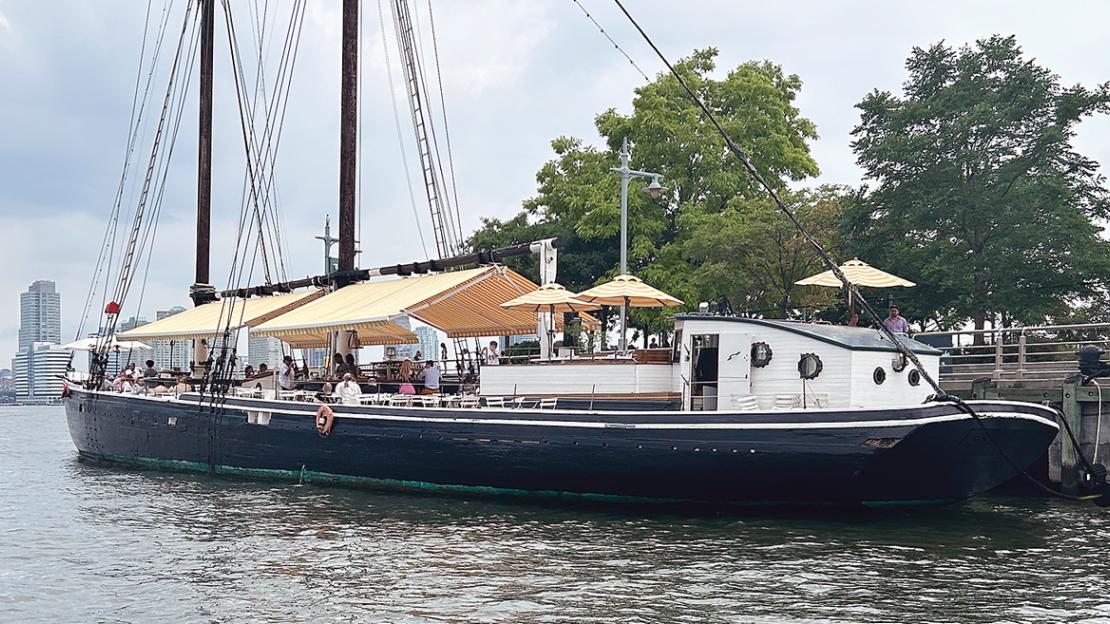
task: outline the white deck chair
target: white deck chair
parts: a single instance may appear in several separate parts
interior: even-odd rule
[[[479,400],[477,396],[464,396],[459,401],[459,408],[469,409],[478,408],[479,406]]]
[[[557,405],[558,398],[545,398],[540,400],[538,406],[541,410],[545,409],[549,409],[553,410],[556,409]]]
[[[485,403],[486,407],[505,407],[505,397],[485,397]]]
[[[731,405],[733,409],[736,409],[742,412],[752,412],[761,410],[757,397],[753,395],[738,396],[734,395],[731,398]]]

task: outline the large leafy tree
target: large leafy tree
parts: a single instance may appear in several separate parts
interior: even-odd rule
[[[784,308],[792,289],[769,285],[769,264],[782,261],[798,267],[790,252],[780,257],[774,244],[784,240],[783,219],[766,204],[763,194],[728,152],[719,136],[671,75],[662,75],[637,90],[631,114],[623,115],[611,108],[598,116],[595,123],[605,147],[599,148],[567,136],[551,142],[556,157],[539,169],[537,194],[524,202],[523,211],[511,220],[487,220],[470,241],[474,247],[490,247],[558,235],[566,247],[560,258],[560,282],[572,290],[588,288],[617,274],[619,254],[619,177],[609,169],[618,164],[618,153],[625,138],[631,143],[635,168],[663,173],[667,194],[654,200],[635,181],[629,195],[629,270],[695,306],[698,301],[727,295],[746,306]],[[729,133],[748,150],[753,162],[773,185],[783,190],[787,182],[815,175],[819,171],[807,143],[816,137],[815,127],[793,104],[802,82],[770,62],[745,62],[718,79],[712,78],[717,50],[700,50],[675,65],[677,70],[714,112]],[[632,324],[653,332],[667,328],[663,311],[635,310]],[[797,195],[795,201],[821,203],[823,213],[839,205],[822,192],[821,196]],[[535,275],[528,262],[516,267]]]
[[[988,319],[1002,324],[1043,322],[1068,313],[1071,306],[1105,295],[1110,272],[1110,250],[1097,223],[1110,214],[1110,199],[1096,162],[1076,151],[1072,144],[1078,122],[1110,107],[1110,87],[1061,86],[1058,76],[1025,56],[1013,37],[995,36],[956,50],[941,43],[925,49],[915,48],[906,63],[908,75],[902,96],[876,90],[857,105],[862,114],[853,145],[859,162],[874,186],[844,211],[843,232],[859,256],[920,283],[906,296],[911,314],[947,327],[971,319],[980,330]]]

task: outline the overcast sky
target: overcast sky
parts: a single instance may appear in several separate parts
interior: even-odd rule
[[[56,280],[62,293],[64,340],[74,335],[120,173],[146,3],[139,1],[0,0],[0,254],[0,367],[15,352],[19,294],[35,279]],[[627,0],[629,7],[672,59],[709,45],[719,48],[721,72],[749,59],[771,59],[805,82],[797,105],[816,125],[821,138],[811,147],[823,173],[814,183],[860,184],[848,134],[859,119],[854,105],[872,89],[898,90],[905,77],[903,63],[911,48],[945,40],[958,46],[995,33],[1016,34],[1026,53],[1059,74],[1066,84],[1110,81],[1110,56],[1104,52],[1110,3],[968,2],[811,1],[773,2]],[[468,232],[485,216],[510,217],[535,189],[535,172],[550,156],[549,140],[563,134],[597,142],[593,117],[610,106],[626,112],[641,77],[569,0],[433,0],[463,223]],[[307,13],[277,171],[291,277],[319,273],[323,260],[317,236],[337,205],[339,0],[316,0]],[[363,0],[361,266],[373,266],[425,258],[405,184],[388,86],[376,1]],[[155,310],[188,303],[187,288],[192,281],[195,186],[195,111],[189,109],[178,142],[141,313],[151,319]],[[242,153],[226,39],[217,18],[213,282],[225,283],[243,174]],[[580,1],[650,76],[661,68],[608,0]],[[1110,120],[1085,121],[1078,139],[1080,150],[1104,163],[1110,155]],[[238,28],[248,28],[248,0],[231,0]],[[411,142],[406,102],[401,101],[402,131]],[[425,238],[431,242],[425,207],[418,205]],[[427,0],[411,0],[420,16],[427,16]],[[270,1],[284,17],[291,2]],[[394,81],[401,82],[394,49]],[[176,0],[173,11],[179,13],[186,0]],[[138,150],[144,159],[149,141]]]

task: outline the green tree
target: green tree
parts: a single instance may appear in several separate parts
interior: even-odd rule
[[[618,151],[626,137],[632,145],[635,168],[663,173],[667,194],[657,200],[640,191],[643,184],[634,181],[629,194],[629,271],[696,306],[699,300],[734,293],[745,302],[773,308],[792,295],[770,287],[761,290],[745,286],[747,272],[763,269],[767,256],[754,250],[766,247],[770,236],[779,234],[780,217],[767,208],[764,196],[727,151],[720,137],[671,75],[662,75],[636,91],[631,114],[625,116],[610,108],[594,121],[606,149],[597,148],[566,136],[551,142],[556,157],[539,169],[537,194],[524,202],[522,213],[509,220],[487,220],[471,240],[472,247],[490,247],[559,235],[565,246],[560,258],[559,281],[572,290],[584,289],[615,276],[619,258],[619,177],[609,169],[618,164]],[[675,67],[714,112],[728,131],[745,147],[765,177],[781,190],[788,182],[816,175],[818,170],[807,143],[816,137],[815,127],[793,104],[802,82],[770,62],[745,62],[718,79],[709,77],[715,69],[716,49],[698,50]],[[667,329],[667,311],[634,310],[631,325],[652,332]],[[713,280],[690,277],[706,265],[716,273]],[[534,275],[535,269],[520,263],[513,266]],[[713,253],[702,250],[702,244],[713,244]]]
[[[940,43],[926,49],[914,48],[906,64],[909,76],[902,97],[876,90],[858,104],[862,116],[852,145],[867,176],[876,185],[843,211],[842,230],[858,255],[920,284],[905,296],[911,315],[948,327],[971,318],[980,330],[988,318],[997,323],[1036,323],[1066,313],[1070,306],[1105,294],[1110,271],[1110,249],[1097,222],[1110,213],[1110,201],[1096,162],[1075,151],[1072,144],[1078,122],[1110,107],[1110,87],[1061,87],[1058,76],[1024,56],[1014,37],[993,36],[957,50]]]

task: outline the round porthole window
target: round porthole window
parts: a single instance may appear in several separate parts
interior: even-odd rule
[[[800,358],[798,364],[798,370],[802,379],[810,380],[815,378],[821,373],[823,366],[821,359],[817,354],[811,353],[804,353]]]
[[[894,372],[902,372],[906,368],[907,364],[907,360],[904,354],[900,353],[895,356],[892,362],[892,368]]]
[[[873,379],[876,384],[880,385],[884,382],[886,378],[886,374],[885,370],[881,367],[876,367],[873,373]]]
[[[769,345],[765,342],[756,342],[752,344],[751,355],[751,365],[757,368],[761,368],[768,365],[772,358],[773,352]]]
[[[920,372],[916,369],[912,369],[908,374],[907,380],[911,386],[918,386],[921,381],[921,377]]]

